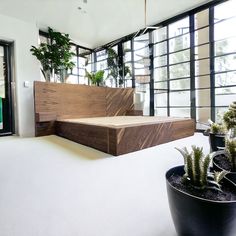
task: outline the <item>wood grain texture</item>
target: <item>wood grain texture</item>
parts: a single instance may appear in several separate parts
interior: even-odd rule
[[[127,110],[133,109],[133,97],[134,89],[130,88],[129,89],[101,87],[82,85],[65,84],[41,82],[35,81],[34,86],[35,117],[36,136],[40,135],[44,135],[42,128],[38,132],[39,127],[44,126],[45,135],[48,135],[49,130],[53,131],[52,127],[53,123],[48,123],[40,124],[40,122],[49,121],[50,117],[50,113],[60,118],[73,118],[94,117],[98,117],[120,115],[124,115]],[[48,129],[45,125],[49,125]]]
[[[106,97],[106,103],[107,101],[106,110],[106,116],[122,116],[127,114],[125,113],[129,110],[133,110],[134,108],[133,97],[134,89],[130,88],[107,88]]]
[[[99,150],[116,156],[119,155],[128,153],[157,145],[193,135],[195,130],[195,124],[194,120],[188,119],[183,119],[183,120],[163,122],[154,124],[140,125],[129,127],[115,128],[81,124],[76,123],[64,122],[56,122],[56,134],[60,136],[64,137],[76,142],[95,148]]]

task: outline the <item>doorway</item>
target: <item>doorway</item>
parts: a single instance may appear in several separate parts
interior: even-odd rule
[[[0,136],[13,134],[14,130],[13,121],[12,98],[11,83],[11,43],[4,42],[0,41]]]

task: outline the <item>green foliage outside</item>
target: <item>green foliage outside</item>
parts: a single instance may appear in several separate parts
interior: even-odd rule
[[[121,85],[124,83],[124,79],[127,75],[131,76],[131,71],[129,67],[127,66],[122,67],[119,63],[119,60],[117,52],[114,49],[110,48],[107,50],[108,54],[107,63],[109,70],[109,74],[108,72],[107,78],[112,78],[117,82],[115,83]]]
[[[226,171],[219,172],[215,172],[213,173],[209,172],[209,167],[211,159],[210,155],[208,155],[204,156],[203,152],[203,148],[195,147],[197,146],[192,146],[192,150],[193,151],[189,152],[186,147],[182,149],[175,148],[182,154],[182,155],[184,159],[184,164],[185,174],[183,177],[183,181],[192,185],[193,187],[203,189],[207,188],[210,189],[215,189],[221,191],[220,189],[220,185],[219,183],[228,172]]]
[[[42,66],[42,72],[44,76],[46,81],[50,81],[50,75],[52,71],[61,78],[62,78],[66,71],[73,68],[75,66],[74,62],[71,61],[73,56],[75,56],[75,53],[71,52],[71,48],[69,36],[68,34],[61,34],[63,33],[53,31],[51,28],[48,28],[48,32],[50,40],[50,44],[42,43],[41,43],[37,49],[35,46],[32,46],[30,50],[35,57],[39,60]],[[60,81],[63,82],[65,81]]]

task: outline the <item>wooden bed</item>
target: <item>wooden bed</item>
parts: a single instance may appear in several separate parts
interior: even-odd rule
[[[165,117],[125,116],[118,116],[116,117],[103,117],[95,118],[73,119],[61,119],[56,122],[56,134],[84,145],[92,147],[99,150],[116,156],[143,149],[149,147],[164,143],[181,138],[193,135],[195,125],[193,120],[189,119]]]
[[[135,116],[143,113],[134,110],[133,98],[134,90],[130,89],[95,87],[81,85],[59,84],[51,83],[35,82],[34,86],[35,102],[35,130],[36,136],[40,136],[54,134],[113,155],[119,155],[131,152],[193,135],[195,130],[195,124],[194,120],[186,118],[162,117]]]

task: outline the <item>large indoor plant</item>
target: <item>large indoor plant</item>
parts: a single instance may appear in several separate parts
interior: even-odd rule
[[[211,235],[218,236],[234,236],[236,231],[236,186],[231,181],[224,177],[227,171],[211,173],[209,170],[209,166],[211,159],[210,155],[204,156],[202,148],[192,147],[192,151],[190,152],[185,148],[181,150],[179,149],[184,158],[184,166],[178,166],[171,169],[166,173],[166,180],[169,204],[173,221],[177,232],[179,236],[207,236]]]
[[[73,63],[72,61],[72,57],[76,55],[71,50],[71,46],[70,39],[68,34],[63,34],[59,32],[55,32],[49,26],[48,31],[48,35],[50,43],[40,43],[39,47],[32,46],[30,50],[32,53],[32,55],[36,56],[39,61],[40,61],[42,68],[41,70],[43,74],[46,81],[50,81],[51,77],[55,75],[59,78],[62,83],[63,81],[64,83],[67,72],[67,70],[72,70],[75,65],[74,61]],[[56,81],[55,77],[53,80]]]

